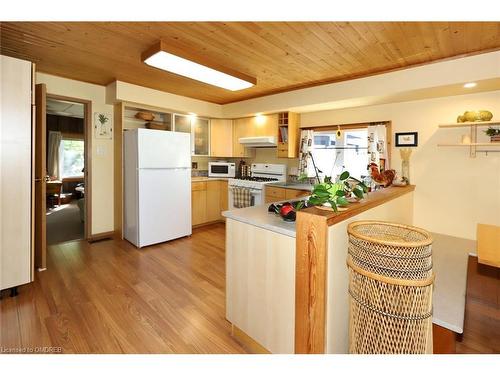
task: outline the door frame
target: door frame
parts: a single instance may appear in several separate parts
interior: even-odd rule
[[[92,228],[91,224],[92,214],[91,204],[92,198],[92,189],[91,185],[92,179],[91,159],[92,145],[92,101],[84,99],[64,96],[47,92],[45,97],[49,99],[68,101],[85,105],[84,106],[84,164],[84,181],[85,191],[84,195],[85,199],[85,212],[84,235],[84,240],[89,240],[92,235]]]

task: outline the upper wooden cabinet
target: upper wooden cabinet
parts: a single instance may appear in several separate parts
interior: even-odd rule
[[[239,119],[235,119],[233,123],[233,140],[232,144],[233,150],[233,157],[255,157],[255,149],[246,148],[239,143],[239,138],[246,137],[250,137],[252,133],[251,124],[247,118],[243,118]]]
[[[233,120],[229,119],[212,119],[210,122],[210,157],[233,157]]]
[[[265,115],[236,119],[234,120],[233,129],[233,155],[236,157],[255,157],[255,149],[243,147],[239,142],[239,138],[246,137],[269,136],[277,136],[278,132],[278,114],[272,114],[270,115]]]
[[[210,121],[207,119],[189,115],[174,114],[174,125],[173,130],[177,132],[185,132],[191,134],[191,149],[192,155],[201,156],[209,156],[210,128]]]
[[[278,139],[277,154],[278,158],[297,158],[299,154],[300,132],[299,126],[300,118],[299,114],[291,112],[283,112],[278,114],[278,131],[277,135]]]

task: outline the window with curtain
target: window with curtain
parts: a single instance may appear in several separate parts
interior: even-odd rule
[[[362,128],[358,129],[351,129],[342,131],[339,138],[336,130],[318,131],[314,131],[312,152],[317,168],[322,171],[321,176],[330,176],[334,178],[344,170],[348,170],[353,176],[359,179],[367,175],[368,155],[368,128]]]
[[[60,170],[61,178],[76,177],[83,177],[84,159],[84,141],[77,139],[62,139],[60,146]]]

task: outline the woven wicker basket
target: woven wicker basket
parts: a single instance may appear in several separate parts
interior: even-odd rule
[[[411,354],[428,353],[432,347],[432,287],[434,279],[432,272],[431,246],[432,238],[428,233],[418,228],[385,222],[363,221],[350,224],[348,228],[349,238],[349,252],[347,262],[349,273],[350,317],[350,338],[349,349],[350,353],[390,353]]]
[[[376,221],[358,221],[348,225],[349,245],[348,252],[355,264],[364,269],[385,276],[404,279],[427,279],[432,273],[432,238],[429,233],[419,228],[395,223]]]

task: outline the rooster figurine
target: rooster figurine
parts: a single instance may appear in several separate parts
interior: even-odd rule
[[[371,163],[367,166],[370,171],[371,178],[378,184],[387,187],[391,185],[396,174],[395,170],[391,169],[380,172],[378,167],[376,163]]]

